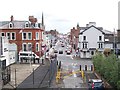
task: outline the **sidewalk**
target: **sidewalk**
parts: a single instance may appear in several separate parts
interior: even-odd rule
[[[9,67],[11,67],[11,81],[7,84],[3,86],[3,88],[7,88],[11,89],[15,88],[15,84],[16,84],[16,86],[20,84],[22,82],[32,73],[32,69],[34,68],[35,69],[39,67],[41,65],[37,64],[32,64],[30,67],[30,64],[13,64]],[[15,77],[15,68],[16,70],[16,80]],[[16,81],[17,82],[15,82],[15,81]]]

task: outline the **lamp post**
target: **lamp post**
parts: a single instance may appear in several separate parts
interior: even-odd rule
[[[118,54],[116,52],[116,45],[115,34],[115,27],[114,30],[114,54]]]

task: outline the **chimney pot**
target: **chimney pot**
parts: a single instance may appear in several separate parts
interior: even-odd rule
[[[12,16],[10,17],[12,22],[14,19],[13,15],[10,15]]]

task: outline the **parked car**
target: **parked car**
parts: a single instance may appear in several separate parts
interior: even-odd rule
[[[61,47],[64,47],[64,44],[62,42]]]
[[[67,49],[66,54],[70,54],[69,55],[72,53],[70,52],[72,51],[68,50]]]
[[[59,54],[63,54],[63,50],[59,50]]]
[[[58,53],[58,52],[55,48],[54,53]]]
[[[104,90],[104,85],[102,80],[100,79],[90,79],[88,83],[89,90]]]

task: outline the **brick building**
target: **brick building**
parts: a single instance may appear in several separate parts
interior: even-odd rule
[[[77,24],[77,26],[76,30],[74,26],[72,30],[71,28],[70,37],[70,42],[72,46],[75,50],[78,48],[79,36],[80,31],[79,24]]]
[[[37,18],[34,18],[34,16],[29,16],[29,20],[27,21],[22,21],[14,20],[14,18],[12,15],[10,18],[10,21],[2,21],[0,22],[0,26],[1,36],[7,36],[9,40],[9,43],[16,44],[17,46],[17,50],[18,52],[22,50],[23,51],[31,51],[31,50],[39,56],[43,55],[42,54],[42,47],[41,49],[43,39],[42,38],[42,34],[44,30],[44,27],[42,23],[38,23]]]

